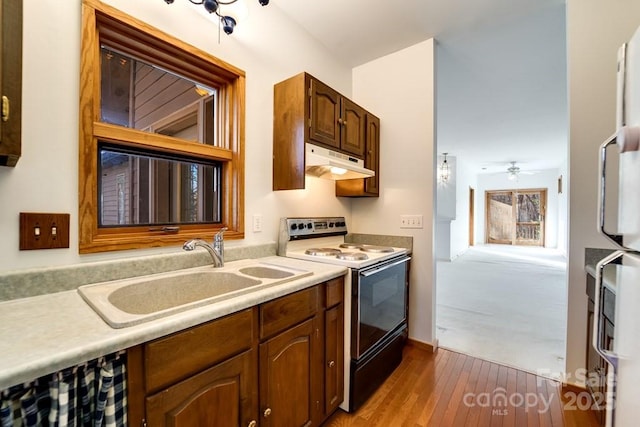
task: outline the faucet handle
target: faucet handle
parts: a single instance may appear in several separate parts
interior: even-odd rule
[[[223,232],[229,229],[226,227],[222,227],[214,236],[214,242],[217,241],[222,241],[223,239]]]

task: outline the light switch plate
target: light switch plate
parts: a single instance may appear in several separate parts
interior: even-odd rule
[[[20,212],[20,250],[54,249],[61,248],[69,248],[70,215],[65,213],[28,213]]]
[[[423,228],[423,215],[400,215],[400,228],[404,228],[421,229]]]
[[[261,232],[262,230],[263,216],[260,214],[254,214],[253,217],[253,232]]]

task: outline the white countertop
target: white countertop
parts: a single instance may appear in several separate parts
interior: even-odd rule
[[[284,266],[313,271],[312,275],[259,290],[233,298],[122,329],[113,329],[83,300],[76,290],[13,300],[0,303],[0,390],[117,351],[121,350],[176,332],[326,281],[347,273],[346,267],[273,256],[256,260]],[[235,261],[226,264],[232,266]]]

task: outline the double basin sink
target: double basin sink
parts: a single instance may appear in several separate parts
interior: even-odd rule
[[[191,309],[236,297],[256,290],[294,280],[314,274],[312,272],[253,260],[246,260],[231,263],[221,269],[208,266],[87,285],[78,288],[78,292],[87,303],[113,328],[123,328]]]

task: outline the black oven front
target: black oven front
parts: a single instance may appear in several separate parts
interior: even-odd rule
[[[407,323],[407,265],[410,257],[403,256],[365,268],[352,270],[352,327],[351,356],[355,359],[360,359],[373,350],[388,336]]]

